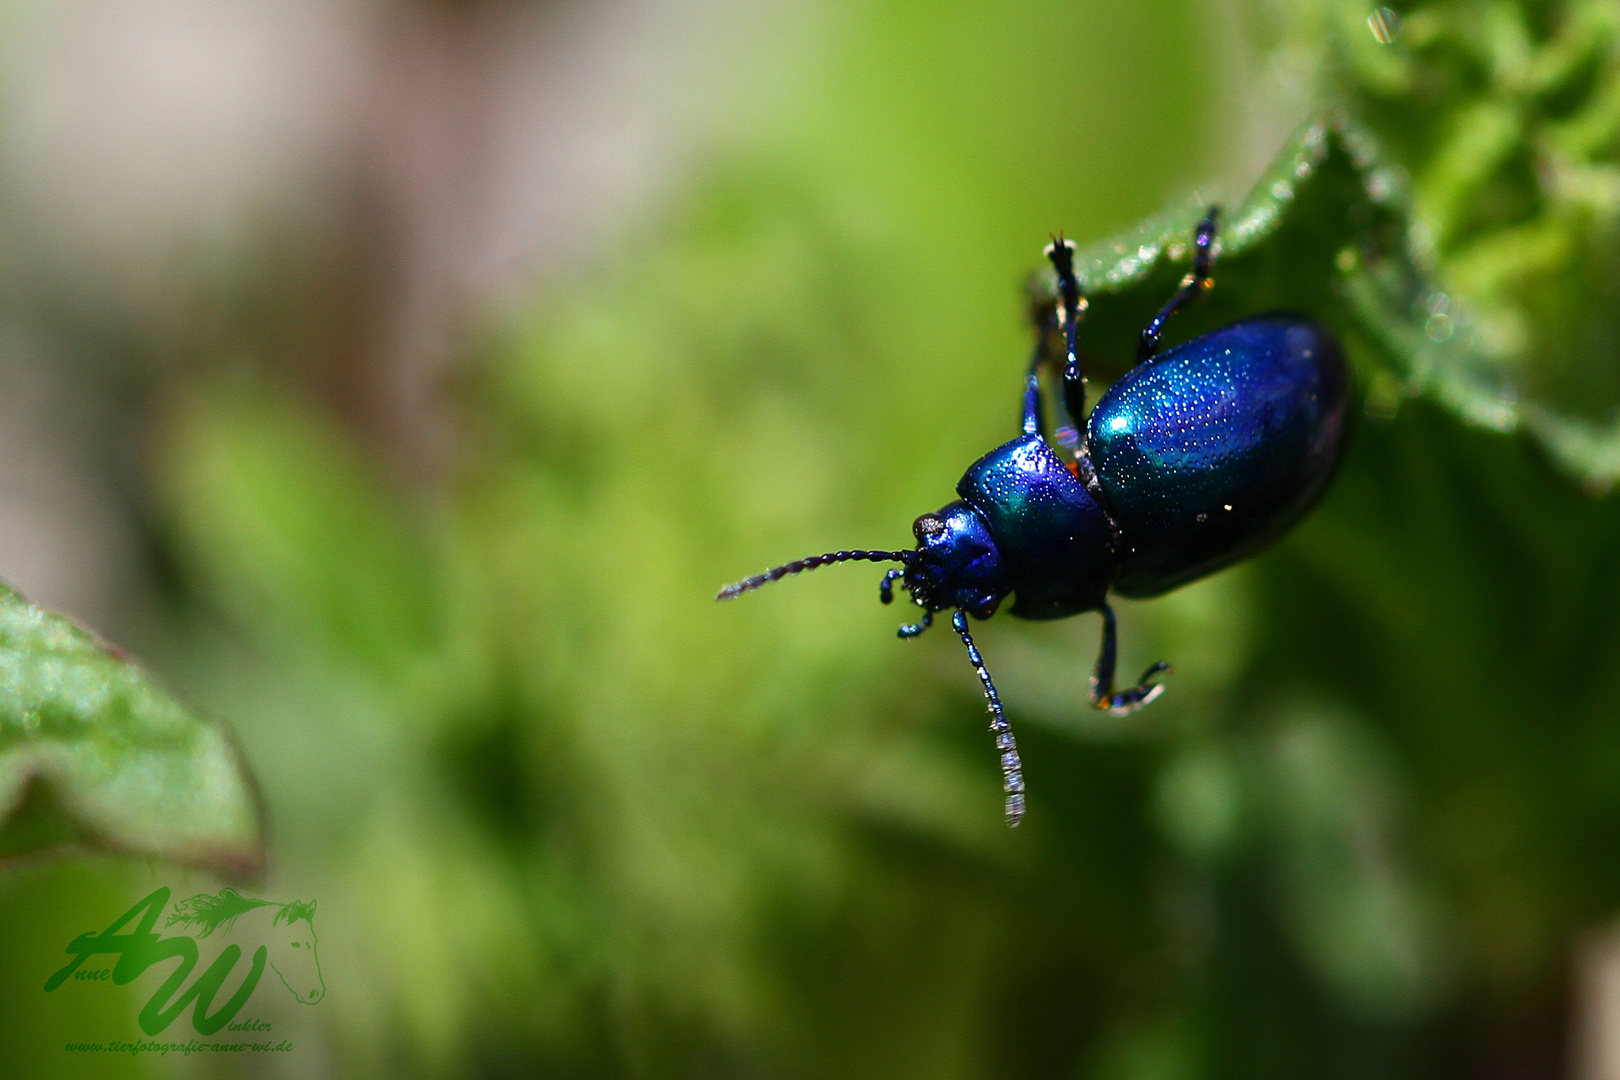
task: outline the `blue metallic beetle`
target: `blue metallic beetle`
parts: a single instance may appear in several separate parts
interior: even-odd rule
[[[1210,288],[1217,211],[1212,208],[1197,228],[1192,271],[1142,333],[1134,366],[1103,395],[1087,420],[1083,441],[1067,426],[1057,431],[1059,445],[1072,445],[1072,464],[1065,464],[1044,439],[1039,369],[1051,352],[1046,342],[1061,325],[1066,357],[1062,371],[1063,407],[1076,420],[1085,415],[1085,384],[1075,343],[1086,303],[1073,269],[1074,244],[1059,238],[1045,251],[1057,274],[1057,308],[1037,319],[1037,342],[1025,382],[1022,434],[973,463],[956,488],[960,499],[914,521],[915,551],[839,551],[795,561],[726,587],[716,599],[730,599],[791,574],[842,561],[899,562],[882,578],[880,598],[890,604],[897,578],[924,612],[919,622],[899,628],[900,638],[915,638],[931,625],[934,613],[955,608],[952,620],[984,689],[1004,776],[1006,820],[1015,827],[1026,809],[1021,761],[993,683],[969,632],[967,616],[988,619],[1009,595],[1013,616],[1052,620],[1094,610],[1103,616],[1103,638],[1089,694],[1093,706],[1122,717],[1151,702],[1164,688],[1151,680],[1171,669],[1157,662],[1131,688],[1115,691],[1116,626],[1108,592],[1131,598],[1155,597],[1255,553],[1293,525],[1323,492],[1339,457],[1345,430],[1346,368],[1339,346],[1325,330],[1300,314],[1274,313],[1243,319],[1164,352],[1158,351],[1164,323]]]

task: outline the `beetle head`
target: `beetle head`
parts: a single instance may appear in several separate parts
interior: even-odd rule
[[[935,512],[918,517],[913,525],[918,547],[910,551],[879,551],[853,550],[825,553],[779,566],[724,588],[716,599],[729,600],[781,578],[834,562],[855,561],[898,562],[905,568],[887,571],[879,594],[885,605],[893,601],[893,583],[899,579],[925,613],[921,623],[901,629],[901,637],[914,637],[931,623],[933,613],[949,609],[962,609],[981,619],[990,617],[1013,588],[988,524],[980,513],[960,499]]]
[[[983,686],[1003,773],[1007,822],[1015,827],[1024,814],[1024,781],[1016,744],[989,673],[969,633],[967,615],[988,619],[1013,588],[986,518],[961,499],[915,520],[913,527],[918,547],[911,551],[848,550],[812,556],[768,570],[723,588],[716,599],[729,600],[784,577],[834,562],[855,561],[896,562],[904,567],[885,572],[879,596],[886,605],[893,602],[893,583],[899,579],[924,613],[917,623],[900,627],[899,637],[908,639],[918,636],[931,626],[935,612],[957,608],[951,621]]]
[[[912,527],[919,545],[903,572],[904,583],[916,602],[929,613],[958,607],[978,618],[989,618],[1012,588],[1000,553],[984,518],[963,500],[950,503],[936,512],[918,517]]]

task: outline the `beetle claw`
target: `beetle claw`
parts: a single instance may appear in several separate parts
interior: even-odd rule
[[[1159,661],[1146,670],[1135,687],[1105,695],[1100,693],[1095,678],[1091,683],[1092,704],[1098,709],[1116,717],[1125,717],[1144,707],[1160,696],[1165,688],[1163,683],[1149,683],[1154,676],[1173,674],[1173,669],[1167,662]]]

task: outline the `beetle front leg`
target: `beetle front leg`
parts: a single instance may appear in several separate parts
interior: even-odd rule
[[[1059,235],[1045,251],[1056,272],[1064,348],[1064,360],[1062,370],[1064,403],[1072,423],[1083,424],[1085,412],[1085,381],[1077,349],[1078,329],[1088,305],[1073,269],[1074,243]]]
[[[1211,206],[1197,228],[1194,244],[1193,269],[1183,278],[1176,292],[1143,331],[1138,347],[1136,358],[1137,364],[1152,357],[1158,350],[1164,325],[1172,315],[1201,297],[1212,285],[1211,271],[1214,255],[1213,248],[1217,227],[1218,207]]]
[[[1041,357],[1041,347],[1037,344],[1036,355],[1026,376],[1023,403],[1022,432],[1026,435],[1039,435],[1044,424],[1044,420],[1037,368]]]
[[[921,618],[917,623],[903,625],[898,628],[897,636],[905,641],[918,637],[932,625],[933,619],[933,612],[925,610]]]
[[[1126,716],[1150,703],[1163,692],[1163,685],[1148,682],[1155,676],[1172,672],[1171,665],[1161,660],[1145,671],[1137,686],[1115,693],[1113,684],[1116,659],[1117,635],[1115,615],[1111,607],[1105,603],[1100,610],[1103,617],[1103,638],[1094,676],[1090,679],[1089,700],[1094,707],[1120,717]]]
[[[1032,279],[1030,286],[1030,324],[1034,332],[1034,343],[1025,378],[1022,417],[1022,431],[1024,435],[1041,434],[1046,427],[1039,373],[1043,365],[1053,372],[1054,380],[1067,374],[1068,366],[1065,356],[1065,320],[1059,314],[1065,310],[1046,288]],[[1078,456],[1080,440],[1076,424],[1065,401],[1054,388],[1053,404],[1057,413],[1051,441],[1073,456]],[[1083,380],[1076,379],[1080,395],[1078,403],[1083,404]],[[1063,391],[1068,394],[1070,388],[1066,378]],[[1068,293],[1068,289],[1060,282],[1060,292]]]
[[[1039,378],[1040,370],[1044,364],[1056,371],[1055,359],[1058,349],[1054,340],[1060,328],[1058,321],[1058,306],[1043,285],[1032,278],[1029,284],[1029,321],[1034,333],[1034,341],[1024,383],[1022,430],[1024,434],[1039,434],[1044,427],[1044,413]]]

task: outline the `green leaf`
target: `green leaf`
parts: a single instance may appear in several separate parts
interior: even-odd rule
[[[220,729],[197,719],[126,658],[65,618],[41,609],[0,585],[0,861],[65,847],[90,847],[145,855],[202,866],[236,877],[253,875],[262,864],[261,828],[255,790],[234,746]]]
[[[1222,214],[1215,288],[1204,302],[1173,320],[1166,340],[1172,342],[1261,310],[1288,309],[1306,312],[1334,329],[1361,367],[1372,415],[1391,416],[1403,397],[1427,396],[1468,424],[1529,434],[1558,467],[1594,492],[1606,491],[1620,476],[1620,424],[1569,413],[1531,393],[1524,368],[1493,344],[1473,315],[1479,306],[1439,283],[1445,269],[1412,243],[1427,233],[1416,226],[1404,168],[1386,160],[1368,131],[1341,114],[1305,125],[1243,200]],[[1083,335],[1088,358],[1131,356],[1136,335],[1173,291],[1191,258],[1191,238],[1206,206],[1195,200],[1077,253],[1077,269],[1088,294],[1108,296],[1090,307]],[[1121,373],[1093,360],[1088,367],[1107,377]]]

